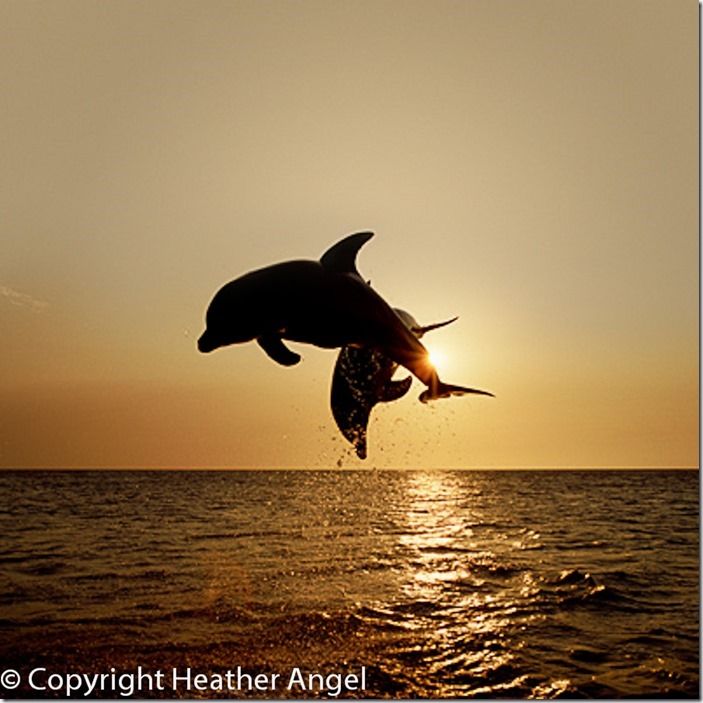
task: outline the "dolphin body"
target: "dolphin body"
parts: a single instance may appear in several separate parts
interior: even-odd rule
[[[329,248],[319,260],[297,260],[279,263],[250,272],[226,284],[215,294],[206,312],[206,328],[198,341],[199,352],[207,353],[222,347],[256,340],[267,355],[279,364],[290,366],[299,362],[302,357],[285,346],[283,340],[307,343],[324,348],[335,348],[349,345],[376,348],[393,361],[406,368],[428,387],[418,398],[423,402],[439,398],[469,393],[493,395],[484,391],[447,384],[441,381],[429,360],[427,351],[394,311],[359,275],[355,263],[358,250],[373,236],[373,232],[359,232],[348,236]]]
[[[345,346],[339,352],[334,370],[330,398],[332,413],[338,428],[342,434],[354,447],[358,458],[365,459],[367,455],[367,430],[370,414],[374,406],[381,402],[391,402],[402,397],[409,391],[413,377],[407,377],[400,380],[391,380],[399,365],[377,348]],[[454,322],[457,318],[423,327],[406,311],[395,308],[396,313],[415,336],[419,339],[427,332]]]

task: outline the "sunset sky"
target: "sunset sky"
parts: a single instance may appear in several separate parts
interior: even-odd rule
[[[0,187],[0,466],[7,467],[525,467],[689,467],[698,465],[698,4],[693,0],[566,0],[540,1],[480,0],[105,2],[7,0],[0,5],[0,73],[2,84]],[[443,354],[442,379],[492,391],[497,398],[469,396],[420,405],[418,381],[403,400],[374,410],[366,462],[358,461],[334,427],[327,399],[336,352],[292,344],[304,361],[291,369],[276,365],[253,343],[201,356],[195,347],[209,299],[223,283],[251,269],[291,258],[316,258],[347,233],[366,229],[377,234],[359,253],[359,270],[392,305],[406,309],[424,324],[459,315],[457,323],[427,335],[426,344]]]

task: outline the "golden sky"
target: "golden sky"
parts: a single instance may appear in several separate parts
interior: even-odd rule
[[[7,0],[0,5],[0,75],[2,82],[0,189],[0,467],[331,467],[492,467],[673,467],[698,466],[698,4],[693,0],[449,0],[117,2]],[[208,302],[219,285],[250,269],[290,258],[317,258],[334,240],[364,228],[378,233],[359,255],[359,269],[385,298],[426,324],[458,315],[459,321],[425,338],[444,355],[443,380],[494,391],[496,399],[470,396],[420,405],[418,382],[403,400],[376,409],[371,423],[369,458],[362,465],[337,433],[327,403],[335,353],[295,344],[304,361],[293,369],[276,366],[254,343],[202,355],[195,348]]]

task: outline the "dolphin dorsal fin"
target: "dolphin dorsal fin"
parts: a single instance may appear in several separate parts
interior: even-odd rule
[[[332,246],[320,257],[320,262],[324,269],[332,273],[353,273],[358,275],[356,264],[356,257],[359,250],[375,233],[368,231],[356,233],[349,235]]]

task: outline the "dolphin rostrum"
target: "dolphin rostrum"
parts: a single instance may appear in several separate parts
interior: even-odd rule
[[[330,398],[332,413],[338,428],[342,434],[354,447],[358,458],[365,459],[367,455],[367,429],[370,415],[374,406],[381,402],[390,402],[401,398],[409,391],[412,381],[410,376],[397,381],[391,379],[399,365],[377,348],[345,346],[339,352],[334,370]],[[454,322],[456,318],[422,327],[407,311],[395,308],[395,312],[416,337],[420,338],[427,332]]]
[[[443,383],[430,362],[427,350],[396,313],[357,272],[355,260],[358,250],[373,236],[373,232],[359,232],[342,239],[325,252],[319,261],[297,260],[279,263],[247,273],[223,286],[214,296],[206,312],[206,328],[198,341],[198,349],[205,354],[221,347],[256,340],[268,356],[280,364],[290,366],[300,362],[300,355],[287,348],[282,340],[307,343],[324,348],[335,348],[349,345],[376,348],[393,361],[406,368],[428,387],[418,398],[423,402],[433,399],[470,393],[492,396],[489,392]]]

